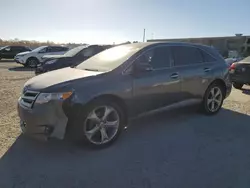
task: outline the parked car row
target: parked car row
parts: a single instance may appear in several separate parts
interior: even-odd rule
[[[52,138],[64,139],[65,137],[82,141],[96,147],[107,146],[115,141],[128,123],[130,118],[140,114],[182,104],[189,104],[194,102],[199,104],[201,111],[208,115],[213,115],[219,112],[224,100],[231,92],[232,84],[229,78],[229,71],[228,66],[222,56],[214,49],[208,46],[185,43],[135,43],[110,48],[96,54],[87,47],[79,47],[61,56],[50,56],[41,66],[46,71],[49,65],[58,66],[62,69],[52,71],[33,77],[25,83],[21,96],[18,101],[18,113],[21,120],[20,125],[23,134],[33,137],[46,140]],[[83,59],[82,63],[77,59],[79,55]],[[61,64],[69,67],[61,68]],[[38,49],[37,53],[44,49]],[[49,71],[55,68],[48,68]]]
[[[0,58],[10,59],[14,59],[16,63],[21,64],[26,67],[36,68],[35,73],[38,74],[70,66],[76,66],[80,63],[92,56],[102,51],[112,47],[112,45],[85,45],[83,46],[79,46],[74,48],[70,50],[68,47],[60,46],[42,46],[32,50],[30,48],[23,46],[7,46],[0,49]]]
[[[72,66],[76,66],[84,61],[90,57],[98,53],[111,47],[111,45],[90,45],[86,46],[80,46],[72,49],[66,52],[65,54],[61,55],[49,55],[42,57],[44,58],[43,62],[39,63],[36,68],[35,73],[36,75],[50,71]]]
[[[23,53],[18,53],[14,58],[14,60],[18,63],[28,67],[34,68],[40,63],[43,61],[43,56],[48,55],[58,55],[63,54],[69,50],[69,48],[68,47],[58,46],[41,46],[31,51],[21,52]]]

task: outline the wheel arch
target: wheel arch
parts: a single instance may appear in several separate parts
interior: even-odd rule
[[[27,58],[25,64],[29,63],[28,62],[28,60],[32,59],[36,59],[39,63],[40,62],[38,58],[34,56],[31,56]]]
[[[226,94],[226,90],[227,90],[226,84],[224,80],[219,78],[217,78],[211,82],[208,86],[207,88],[209,88],[211,85],[216,83],[217,84],[221,85],[223,89],[223,94],[225,98]]]
[[[120,97],[116,95],[112,94],[102,94],[104,95],[100,95],[93,98],[84,105],[87,105],[93,102],[93,101],[100,100],[111,101],[115,103],[120,106],[124,114],[125,118],[126,124],[128,123],[128,108],[124,100]]]

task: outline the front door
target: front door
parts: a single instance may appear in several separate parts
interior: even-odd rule
[[[143,71],[134,71],[133,86],[134,104],[136,113],[140,113],[160,108],[174,103],[180,101],[180,92],[181,88],[180,81],[180,76],[177,69],[171,67],[172,58],[169,46],[159,46],[145,52],[134,62],[134,67],[140,67],[140,64],[148,64],[152,67],[150,69]]]
[[[7,47],[3,49],[2,48],[1,58],[11,59],[12,57],[12,52],[13,54],[11,47]]]

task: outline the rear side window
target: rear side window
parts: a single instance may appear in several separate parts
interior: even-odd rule
[[[49,52],[58,52],[67,51],[68,49],[69,48],[63,47],[57,46],[59,47],[55,46],[51,46],[53,47],[49,47]]]
[[[206,62],[213,62],[217,60],[206,52],[202,50],[200,50],[203,57],[203,61]]]
[[[149,50],[144,53],[138,58],[136,63],[149,63],[152,67],[154,69],[159,69],[166,68],[170,67],[171,62],[171,58],[170,47],[156,47],[155,49]]]
[[[175,66],[180,66],[196,64],[201,63],[203,62],[203,58],[201,53],[200,50],[194,47],[182,46],[173,46],[172,49],[173,56],[174,58]]]
[[[26,48],[22,46],[16,46],[12,47],[12,50],[19,52],[20,51],[21,52],[22,51],[26,51]]]

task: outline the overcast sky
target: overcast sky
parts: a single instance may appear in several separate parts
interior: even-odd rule
[[[11,39],[15,38],[46,41],[49,40],[57,42],[107,43],[142,40],[143,28],[146,28],[146,39],[157,38],[201,37],[204,36],[218,36],[233,35],[236,33],[250,34],[249,14],[250,10],[250,0],[38,0],[0,0],[0,38],[5,39]]]

